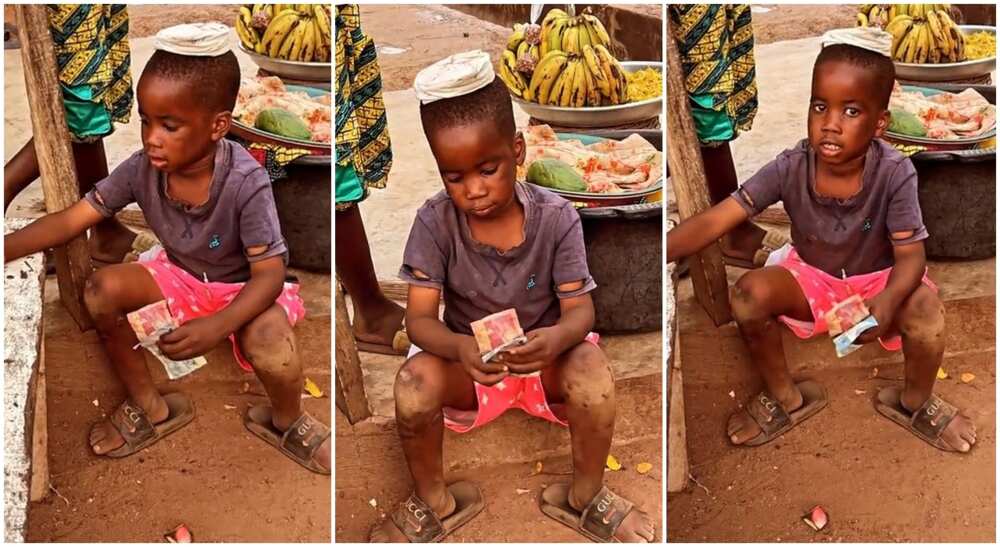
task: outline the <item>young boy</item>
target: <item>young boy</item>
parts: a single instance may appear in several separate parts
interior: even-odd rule
[[[414,346],[395,383],[396,421],[415,491],[387,520],[372,531],[371,541],[437,542],[476,515],[485,506],[481,491],[471,482],[444,483],[442,453],[444,426],[461,433],[484,425],[512,406],[571,429],[574,474],[572,483],[548,486],[539,502],[544,512],[593,539],[647,542],[655,537],[652,519],[601,484],[613,433],[615,416],[614,381],[608,361],[589,333],[595,317],[590,292],[597,286],[588,272],[580,218],[570,203],[545,190],[516,180],[516,170],[525,158],[525,141],[515,127],[510,96],[501,79],[495,78],[487,53],[469,52],[450,57],[422,71],[415,81],[424,131],[444,182],[444,189],[420,207],[406,246],[400,276],[410,283],[406,325]],[[514,307],[529,341],[500,355],[496,361],[483,363],[469,322]],[[438,318],[443,295],[444,319]]]
[[[888,34],[865,29],[843,33],[851,45],[837,42],[822,49],[814,65],[808,120],[808,138],[778,156],[722,203],[681,223],[667,235],[668,261],[690,256],[777,201],[782,201],[792,223],[792,246],[776,252],[766,267],[746,273],[736,284],[732,300],[732,312],[766,389],[730,417],[727,431],[732,444],[754,446],[768,442],[823,408],[828,400],[825,391],[816,381],[794,381],[785,360],[778,321],[787,325],[802,339],[827,331],[825,314],[837,303],[857,293],[864,299],[878,325],[863,334],[857,343],[879,341],[886,350],[903,350],[905,361],[905,385],[880,390],[876,404],[878,411],[941,450],[967,452],[977,442],[973,421],[931,392],[944,351],[944,313],[934,285],[926,276],[923,240],[927,238],[917,198],[917,175],[911,162],[878,138],[886,131],[890,116],[887,107],[894,83],[894,65],[888,57]]]
[[[154,384],[141,351],[136,351],[137,338],[124,315],[134,310],[165,299],[180,327],[160,338],[158,346],[169,358],[186,359],[206,353],[228,336],[239,364],[252,368],[263,383],[272,404],[252,407],[243,421],[250,430],[311,471],[329,473],[329,429],[302,411],[300,396],[303,378],[292,325],[305,314],[297,285],[285,282],[287,253],[266,171],[242,148],[223,138],[228,132],[240,82],[238,61],[228,47],[229,28],[217,23],[167,28],[157,36],[157,49],[142,72],[137,91],[144,149],[132,155],[74,206],[44,217],[5,238],[5,262],[66,242],[132,202],[139,204],[150,226],[163,245],[134,263],[113,265],[95,272],[85,286],[85,303],[128,398],[107,418],[94,425],[88,438],[94,454],[121,457],[135,453],[193,420],[195,408],[184,393],[161,393]]]

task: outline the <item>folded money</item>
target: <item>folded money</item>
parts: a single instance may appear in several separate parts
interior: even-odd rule
[[[501,352],[523,343],[527,340],[520,325],[515,309],[511,308],[485,317],[470,324],[484,362],[488,362]]]
[[[869,315],[849,328],[841,334],[835,337],[833,341],[838,358],[841,358],[861,348],[861,345],[854,344],[854,341],[869,329],[877,327],[878,323],[874,316]]]
[[[202,356],[176,361],[165,356],[157,345],[159,338],[177,328],[178,324],[173,317],[165,300],[161,300],[127,314],[127,318],[135,333],[139,342],[133,349],[144,347],[163,364],[169,379],[173,380],[184,376],[203,366],[207,363],[206,359]]]
[[[831,337],[837,336],[864,319],[869,316],[869,311],[860,295],[855,294],[844,300],[834,305],[825,315],[829,333]]]

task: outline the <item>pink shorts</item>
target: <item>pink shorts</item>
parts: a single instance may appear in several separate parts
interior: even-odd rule
[[[171,313],[180,325],[194,319],[215,314],[227,306],[241,291],[245,283],[206,282],[195,277],[182,268],[170,262],[165,251],[161,248],[154,248],[141,256],[138,263],[145,267],[153,277],[166,300]],[[299,285],[286,282],[276,302],[285,311],[289,324],[293,326],[305,316],[305,308],[299,293]],[[242,354],[234,332],[229,337],[237,363],[246,371],[253,371],[250,363]]]
[[[553,408],[561,411],[561,405],[549,405],[546,398],[540,374],[531,376],[509,376],[491,387],[474,382],[478,405],[476,410],[462,410],[445,407],[443,413],[445,426],[458,433],[464,433],[489,423],[511,408],[519,408],[528,414],[565,426],[569,424],[554,413]],[[598,346],[600,337],[597,333],[591,332],[584,340]],[[412,357],[423,350],[412,344],[407,358]]]
[[[798,283],[809,303],[814,322],[801,321],[787,316],[779,316],[780,320],[789,327],[797,337],[804,339],[829,331],[825,315],[835,304],[856,293],[867,301],[882,292],[886,287],[892,268],[870,273],[843,278],[838,278],[808,264],[802,260],[795,249],[789,246],[772,253],[773,262],[770,257],[766,264],[780,266],[789,271]],[[899,351],[903,345],[899,334],[885,340],[878,339],[883,348],[889,351]],[[922,282],[936,293],[938,287],[926,276],[926,269]]]

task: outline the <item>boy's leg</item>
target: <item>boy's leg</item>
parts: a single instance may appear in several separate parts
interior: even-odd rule
[[[168,417],[168,406],[157,389],[147,368],[143,349],[132,350],[138,339],[126,318],[126,314],[146,305],[163,299],[161,291],[153,278],[143,266],[136,264],[118,264],[96,271],[87,282],[84,293],[84,300],[116,374],[124,385],[130,400],[141,407],[153,424],[161,422]],[[109,420],[103,420],[91,428],[90,443],[95,453],[104,454],[123,445],[124,440]]]
[[[760,374],[768,392],[780,402],[789,413],[803,405],[803,398],[791,376],[784,354],[781,333],[781,325],[777,317],[783,315],[805,321],[813,321],[811,309],[798,283],[788,270],[778,266],[772,266],[748,272],[736,283],[731,301],[733,316],[748,347],[753,365]],[[731,416],[727,429],[733,444],[741,444],[757,436],[761,431],[759,426],[746,412],[738,411]]]
[[[911,412],[918,410],[931,395],[944,352],[945,318],[941,301],[935,293],[922,283],[904,302],[897,313],[895,324],[902,336],[905,362],[905,381],[901,399],[902,406]],[[971,419],[961,413],[956,415],[942,432],[941,437],[951,446],[961,451],[968,451],[976,441],[975,426]]]
[[[119,262],[131,248],[132,242],[136,236],[113,217],[102,221],[93,228],[90,249],[93,257],[106,262]],[[4,207],[5,211],[20,192],[40,176],[37,157],[33,137],[6,163],[4,171]],[[90,143],[72,143],[73,152],[81,196],[90,191],[96,183],[108,176],[108,169],[103,140]]]
[[[388,299],[382,292],[375,274],[370,249],[359,208],[356,204],[349,209],[336,212],[336,273],[351,298],[354,313],[353,318],[353,330],[359,340],[374,343],[391,345],[395,334],[402,327],[404,312],[403,308]]]
[[[394,390],[396,409],[396,423],[402,446],[413,481],[415,494],[429,505],[440,519],[454,512],[456,505],[455,497],[448,490],[443,477],[443,460],[442,455],[444,426],[443,407],[469,410],[477,408],[474,383],[459,363],[452,363],[426,352],[420,352],[406,361],[397,374]],[[388,519],[372,532],[372,542],[406,542],[405,538],[392,522]]]
[[[269,397],[272,409],[272,425],[284,433],[303,413],[301,398],[304,381],[296,337],[284,311],[278,304],[274,304],[239,330],[237,338],[244,356],[250,361],[255,373],[262,383]],[[331,437],[328,437],[313,456],[316,462],[330,470]]]
[[[573,478],[569,493],[569,504],[575,509],[582,512],[599,492],[603,484],[603,475],[614,431],[616,412],[614,380],[610,364],[601,349],[588,342],[582,342],[560,356],[554,364],[543,371],[542,381],[549,403],[565,403],[571,437],[573,465]],[[654,523],[646,513],[636,507],[619,526],[616,536],[622,542],[650,542],[654,536]]]

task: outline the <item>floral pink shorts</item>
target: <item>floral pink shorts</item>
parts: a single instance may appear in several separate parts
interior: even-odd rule
[[[796,336],[805,339],[828,331],[825,315],[835,304],[857,294],[867,301],[882,292],[886,287],[892,268],[844,278],[838,278],[810,265],[803,261],[793,247],[787,246],[772,253],[766,264],[780,266],[788,270],[797,281],[807,299],[811,309],[814,321],[810,322],[798,320],[785,315],[778,318],[789,327]],[[879,339],[880,344],[888,351],[897,351],[902,348],[901,336],[897,335],[885,340]],[[936,293],[938,288],[927,276],[925,272],[922,282]]]
[[[546,399],[541,376],[536,374],[531,376],[510,376],[492,386],[486,386],[478,383],[474,383],[479,408],[472,410],[462,410],[445,407],[443,411],[445,426],[458,433],[464,433],[489,423],[511,408],[519,408],[529,414],[563,426],[568,426],[567,422],[558,417],[553,411],[553,407],[560,411],[560,405],[549,405]],[[600,339],[598,333],[590,332],[584,340],[597,346]],[[407,358],[412,357],[423,350],[412,344]]]
[[[138,263],[145,267],[153,277],[167,302],[170,311],[180,325],[194,319],[215,314],[227,306],[241,291],[245,283],[204,282],[168,260],[167,253],[161,248],[157,247],[141,255]],[[294,326],[299,320],[305,317],[305,308],[299,293],[299,285],[285,282],[283,289],[276,302],[285,312],[290,325]],[[234,332],[229,337],[237,363],[246,371],[253,371],[250,363],[242,354]]]

